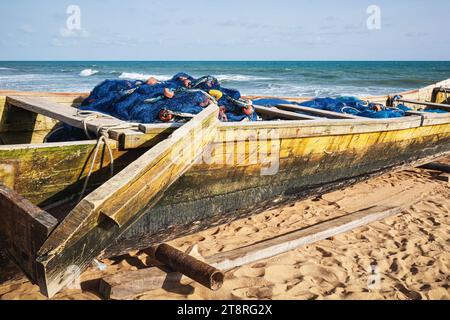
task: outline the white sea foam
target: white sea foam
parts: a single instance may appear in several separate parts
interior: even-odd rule
[[[128,72],[124,72],[118,77],[122,79],[141,80],[146,80],[152,77],[153,77],[161,81],[165,81],[170,79],[173,77],[166,75],[155,75],[138,73]]]
[[[273,80],[273,78],[254,76],[249,75],[229,74],[221,74],[223,75],[218,75],[217,78],[220,81],[234,81],[239,82],[258,81],[269,80]]]
[[[84,69],[86,70],[82,70],[79,75],[83,77],[87,77],[97,74],[99,71],[91,69]]]
[[[18,69],[4,67],[0,67],[0,70],[10,70],[13,71]]]

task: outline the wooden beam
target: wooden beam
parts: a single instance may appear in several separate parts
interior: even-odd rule
[[[208,263],[221,270],[228,270],[262,260],[267,259],[310,244],[338,235],[369,224],[398,214],[402,212],[404,208],[377,207],[373,207],[368,209],[327,221],[318,224],[307,228],[292,232],[288,234],[231,251],[215,255],[211,257],[207,258]]]
[[[261,114],[267,115],[268,116],[291,120],[317,120],[322,118],[320,118],[311,116],[294,112],[287,111],[281,110],[277,108],[271,107],[267,107],[255,105],[253,106],[255,110],[255,111]]]
[[[176,272],[167,272],[155,267],[151,268],[147,268],[129,272],[120,272],[101,279],[99,286],[99,292],[102,297],[107,300],[131,300],[136,297],[150,291],[157,290],[166,287],[178,286],[183,275]]]
[[[438,180],[446,182],[449,187],[450,185],[450,174],[448,173],[444,173],[440,175],[437,178]]]
[[[332,119],[365,119],[365,118],[354,115],[343,113],[341,113],[325,110],[302,106],[287,104],[276,105],[277,108],[295,111],[305,112]]]
[[[88,266],[90,262],[104,250],[122,233],[147,210],[155,205],[163,195],[166,190],[186,172],[214,138],[217,132],[219,108],[215,105],[211,105],[174,133],[167,139],[154,147],[117,175],[85,198],[79,204],[54,231],[39,251],[39,261],[42,265],[42,272],[40,276],[45,282],[45,286],[40,287],[43,293],[52,296],[71,281],[70,275],[66,275],[67,268],[75,265],[82,271]],[[97,241],[93,243],[88,241],[86,235],[90,232],[98,233]],[[82,252],[73,247],[82,246]],[[70,259],[65,258],[70,255]]]
[[[419,111],[407,111],[404,113],[408,116],[420,116],[422,120],[421,121],[421,126],[427,126],[445,124],[450,123],[450,113],[438,113]]]
[[[448,93],[450,93],[450,88],[442,87],[438,88],[436,88],[439,92]]]
[[[434,107],[445,111],[450,111],[450,105],[436,103],[420,101],[407,99],[398,99],[395,101],[399,102],[411,104],[421,105],[430,107]]]
[[[78,115],[78,109],[50,101],[40,97],[16,96],[7,96],[6,102],[10,105],[30,111],[60,121],[69,125],[83,130],[86,122],[87,129],[91,132],[95,134],[102,128],[114,126],[121,126],[125,127],[130,125],[128,122],[117,119],[105,118],[101,117],[87,120],[85,118]],[[119,135],[122,134],[138,132],[138,130],[124,129],[110,132],[110,139],[119,140]]]
[[[0,185],[0,208],[3,208],[0,212],[0,242],[5,243],[7,250],[14,260],[29,278],[34,281],[37,277],[36,253],[58,223],[57,219],[39,208],[12,190],[4,186]]]
[[[450,173],[450,165],[436,162],[431,162],[433,163],[430,163],[420,166],[421,169],[436,171],[439,171],[445,173]]]

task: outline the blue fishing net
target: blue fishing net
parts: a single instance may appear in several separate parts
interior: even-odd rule
[[[395,108],[390,108],[367,102],[354,97],[340,97],[336,98],[318,98],[308,101],[300,103],[279,99],[263,99],[255,100],[253,104],[271,107],[281,104],[291,104],[313,108],[330,111],[341,113],[345,113],[370,118],[396,118],[405,116],[406,111],[413,110],[403,105],[400,105]]]
[[[447,113],[449,112],[444,110],[438,109],[428,109],[424,110],[424,112],[435,113]]]
[[[240,91],[223,87],[217,79],[211,76],[207,76],[196,79],[185,73],[179,73],[166,81],[158,81],[152,78],[147,80],[138,81],[120,80],[105,80],[93,89],[89,96],[83,102],[80,109],[84,111],[93,111],[110,115],[125,121],[141,123],[158,123],[172,121],[184,120],[199,113],[215,99],[220,109],[220,117],[222,121],[241,121],[246,119],[255,122],[258,118],[249,101],[242,100]],[[62,126],[57,133],[51,134],[46,140],[50,142],[63,141],[78,139],[81,135],[80,130],[66,126]],[[220,93],[214,95],[213,90]]]
[[[83,103],[81,109],[106,113],[122,120],[143,123],[152,123],[164,121],[159,117],[161,110],[168,110],[173,112],[196,115],[208,105],[211,100],[209,93],[212,89],[219,91],[223,94],[217,102],[225,114],[228,121],[240,121],[246,118],[253,120],[257,119],[256,113],[244,114],[241,99],[240,91],[222,87],[219,81],[211,75],[196,79],[185,73],[179,73],[167,81],[152,83],[143,81],[109,80],[104,81],[93,90],[90,95]],[[166,97],[164,92],[168,89],[173,93],[173,98]]]

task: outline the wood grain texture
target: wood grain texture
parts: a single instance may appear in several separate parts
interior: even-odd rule
[[[96,136],[100,130],[108,127],[121,126],[131,126],[128,122],[117,119],[113,119],[104,117],[94,118],[88,120],[78,115],[78,109],[51,102],[50,100],[38,97],[16,96],[7,96],[7,103],[16,107],[57,120],[77,128],[82,129],[86,128]],[[130,128],[118,131],[114,131],[125,135],[128,131],[133,132]],[[110,138],[118,140],[118,135],[110,132],[109,135]]]
[[[100,279],[99,292],[105,300],[130,300],[146,292],[163,288],[167,286],[171,286],[179,284],[182,274],[176,272],[164,271],[158,268],[150,268],[146,269],[142,269],[131,272],[122,272]]]

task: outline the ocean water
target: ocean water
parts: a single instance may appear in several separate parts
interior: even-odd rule
[[[64,92],[87,92],[104,79],[145,79],[151,76],[164,80],[181,71],[186,72],[194,76],[213,75],[220,79],[224,86],[239,89],[244,94],[283,96],[297,97],[312,96],[320,97],[346,95],[356,96],[390,94],[422,87],[450,77],[450,62],[94,62],[0,62],[0,90],[18,90]]]

